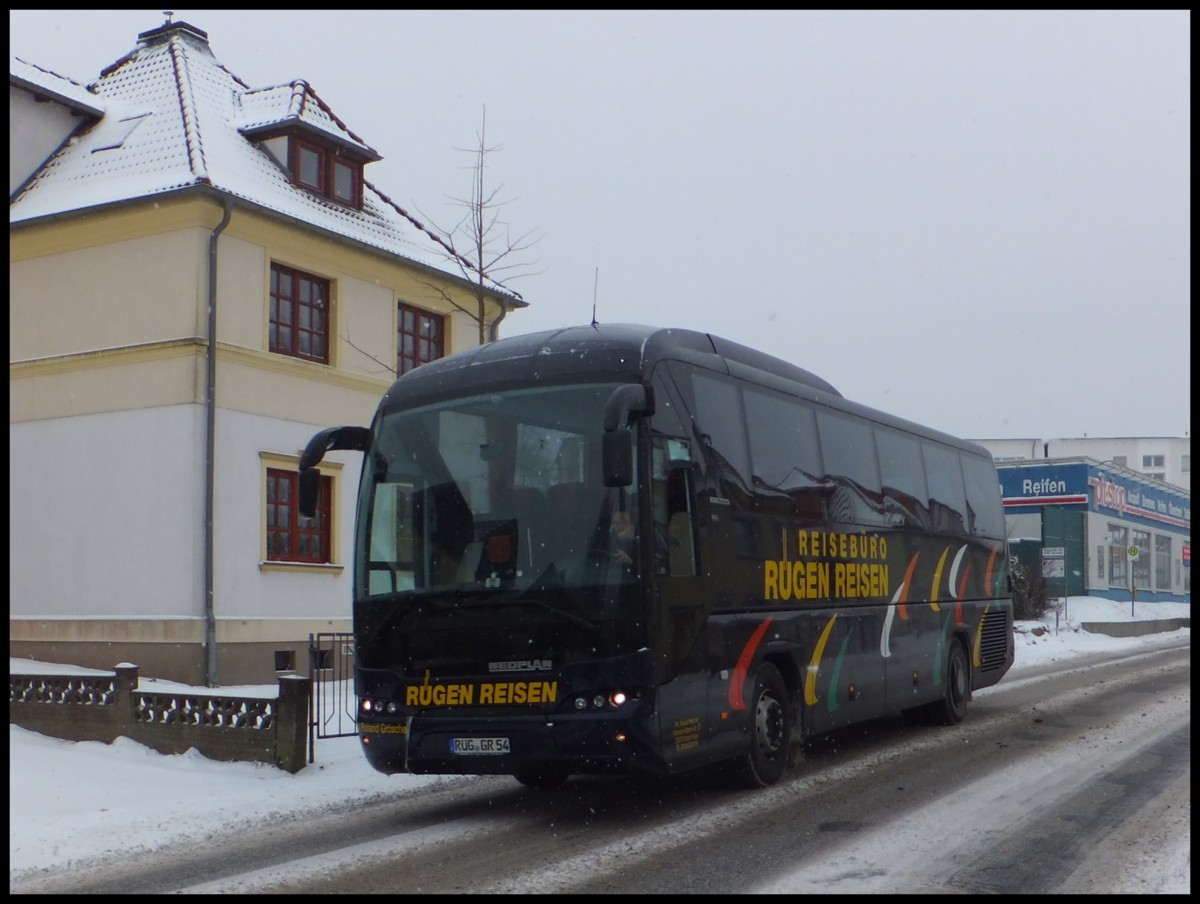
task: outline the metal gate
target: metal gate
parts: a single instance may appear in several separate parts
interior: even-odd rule
[[[354,646],[352,633],[319,633],[309,635],[309,655],[312,690],[309,708],[309,764],[315,762],[315,739],[352,736],[356,734],[356,716],[357,702],[353,686]]]

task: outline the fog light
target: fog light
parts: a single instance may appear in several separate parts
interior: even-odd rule
[[[593,697],[592,704],[594,708],[598,709],[602,708],[605,704],[605,699],[603,695],[598,694]]]
[[[368,699],[362,699],[360,702],[361,709],[365,712],[370,712],[372,709],[372,702]]]
[[[399,709],[398,704],[394,701],[389,701],[386,708],[387,712],[394,715]]]
[[[615,691],[610,698],[610,703],[615,707],[620,707],[626,702],[627,698],[626,693],[619,691]]]
[[[585,698],[581,697],[577,697],[574,701],[574,705],[577,710],[584,710],[587,706],[587,702]]]

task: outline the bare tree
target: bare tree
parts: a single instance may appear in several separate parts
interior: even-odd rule
[[[497,330],[512,304],[501,304],[499,314],[488,321],[487,301],[496,300],[498,292],[512,296],[519,303],[521,295],[506,285],[506,281],[533,274],[527,270],[537,262],[521,261],[519,255],[541,240],[529,231],[513,239],[509,223],[501,218],[502,208],[510,202],[499,199],[503,184],[489,189],[486,178],[488,156],[503,149],[502,145],[488,146],[486,139],[486,107],[484,107],[475,147],[455,149],[472,155],[470,198],[449,198],[465,210],[462,218],[449,230],[434,224],[430,231],[445,249],[449,260],[472,286],[470,306],[463,304],[446,286],[427,281],[423,284],[447,304],[469,315],[477,323],[479,345],[497,339]]]
[[[500,219],[500,210],[509,202],[498,199],[502,185],[489,190],[486,180],[487,156],[504,148],[486,144],[486,110],[485,106],[475,148],[454,148],[471,155],[471,198],[449,198],[466,212],[451,230],[425,224],[372,185],[378,196],[439,245],[446,257],[471,287],[470,298],[463,301],[461,289],[454,291],[444,283],[425,278],[418,281],[432,295],[451,307],[468,315],[477,324],[479,345],[496,340],[498,327],[511,308],[525,305],[521,295],[506,284],[507,280],[535,274],[527,269],[535,263],[520,261],[516,257],[541,240],[528,232],[513,240],[508,222]],[[380,370],[397,373],[395,365],[382,361],[354,342],[348,330],[344,338],[351,347],[379,365]],[[499,314],[488,320],[488,300],[499,306]]]

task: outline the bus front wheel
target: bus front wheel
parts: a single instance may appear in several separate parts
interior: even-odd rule
[[[929,723],[935,725],[956,725],[965,719],[967,705],[971,697],[971,673],[964,647],[960,641],[952,641],[947,656],[943,698],[928,705],[923,711]]]
[[[787,687],[778,669],[770,663],[764,663],[757,672],[751,704],[750,741],[749,751],[736,760],[737,774],[744,785],[754,788],[767,787],[777,782],[782,776],[788,764],[792,739],[791,709]]]

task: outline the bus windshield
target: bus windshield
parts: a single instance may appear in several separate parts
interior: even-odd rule
[[[502,591],[537,591],[631,584],[636,580],[638,550],[633,538],[635,477],[630,487],[605,487],[600,474],[604,410],[615,384],[605,383],[488,392],[420,408],[381,413],[374,426],[360,488],[355,597],[361,600],[399,595],[446,593],[510,596]]]

